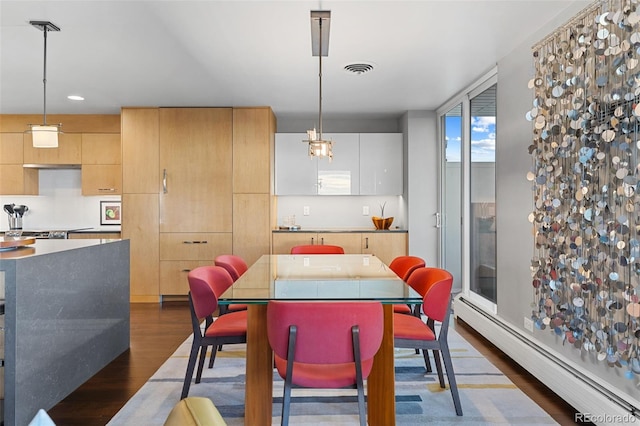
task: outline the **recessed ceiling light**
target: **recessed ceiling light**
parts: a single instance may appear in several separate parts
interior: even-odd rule
[[[77,95],[69,95],[67,98],[71,100],[78,101],[83,101],[84,99],[84,97]]]

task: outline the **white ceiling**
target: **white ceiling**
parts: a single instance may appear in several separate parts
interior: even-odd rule
[[[0,0],[0,113],[43,113],[43,33],[30,25],[29,20],[51,21],[62,29],[48,34],[47,113],[118,113],[121,106],[271,106],[278,117],[309,116],[318,112],[318,58],[311,55],[309,10],[331,10],[329,56],[323,59],[323,116],[395,117],[409,110],[434,110],[491,68],[503,57],[565,8],[590,1],[549,0],[391,1],[220,1],[216,0],[134,1],[58,1]],[[374,70],[360,76],[343,71],[345,65],[356,62],[373,63]],[[84,96],[86,100],[78,103],[65,98],[72,93]]]

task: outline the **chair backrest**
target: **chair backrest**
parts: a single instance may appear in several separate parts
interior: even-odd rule
[[[421,267],[425,267],[426,263],[422,258],[415,256],[398,256],[392,260],[392,261],[389,265],[390,269],[396,273],[403,281],[407,282],[412,272]]]
[[[244,260],[240,256],[234,255],[218,255],[214,260],[214,264],[217,266],[224,267],[231,276],[234,282],[248,270],[248,266]]]
[[[416,279],[420,279],[425,290],[423,297],[423,311],[428,318],[443,323],[448,322],[451,297],[451,293],[453,282],[453,277],[448,271],[438,268],[420,268],[411,275],[410,280]]]
[[[431,267],[419,267],[414,270],[406,282],[411,287],[419,294],[424,297],[424,296],[433,284],[443,279],[451,277],[450,273],[444,269]]]
[[[229,274],[224,268],[217,266],[202,266],[194,269],[188,273],[188,280],[191,298],[195,315],[199,318],[204,318],[213,314],[218,306],[218,299],[234,282]]]
[[[299,245],[291,248],[291,254],[344,254],[344,250],[342,247],[334,245]]]
[[[296,362],[315,364],[337,364],[354,362],[351,326],[358,325],[360,336],[360,353],[363,362],[373,358],[381,344],[383,332],[383,310],[380,302],[304,302],[270,301],[267,308],[267,323],[268,339],[275,354],[286,360],[289,336],[289,327],[294,324],[297,328],[297,340],[294,358]]]

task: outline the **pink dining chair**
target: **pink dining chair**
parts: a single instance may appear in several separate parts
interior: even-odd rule
[[[216,266],[202,266],[194,269],[188,273],[189,295],[189,302],[193,332],[193,339],[186,371],[181,397],[181,399],[187,398],[196,362],[198,360],[198,368],[195,383],[200,383],[208,346],[212,346],[211,365],[215,360],[216,352],[215,348],[223,344],[246,343],[247,327],[247,311],[232,312],[221,316],[214,320],[213,313],[217,310],[219,296],[233,284],[232,278],[224,268]],[[205,322],[204,332],[200,327],[203,318]]]
[[[248,266],[242,257],[235,255],[230,255],[226,254],[216,256],[214,260],[214,264],[223,268],[229,273],[234,283],[248,270]],[[225,305],[219,305],[219,314],[222,315],[232,312],[247,310],[247,304],[227,304]],[[216,357],[212,356],[209,363],[209,368],[212,368]],[[222,345],[219,345],[218,351],[222,351]]]
[[[412,272],[421,267],[425,267],[425,262],[421,257],[404,255],[405,256],[399,256],[393,259],[389,266],[390,269],[404,281],[407,282]],[[408,305],[404,304],[395,304],[393,308],[395,313],[414,314],[415,310]]]
[[[462,410],[450,353],[448,345],[448,331],[451,314],[451,306],[453,277],[448,271],[438,268],[418,268],[409,279],[420,288],[419,292],[424,291],[423,302],[423,309],[427,319],[426,324],[421,318],[411,315],[394,313],[394,348],[418,348],[422,350],[426,366],[429,370],[428,350],[433,350],[440,386],[441,388],[445,388],[443,373],[440,361],[440,353],[443,360],[457,416],[462,416]],[[440,324],[439,330],[436,334],[435,325],[436,320]]]
[[[229,273],[234,283],[248,270],[248,266],[242,257],[235,255],[220,255],[214,258],[214,265],[222,267]],[[246,310],[248,305],[244,304],[230,304],[228,305],[220,306],[222,314],[235,311]]]
[[[267,308],[267,330],[269,343],[274,352],[276,369],[285,382],[282,408],[281,425],[288,425],[292,385],[310,388],[341,388],[356,385],[358,397],[358,406],[361,426],[366,426],[366,416],[363,381],[369,376],[373,365],[373,359],[381,344],[383,333],[383,310],[380,302],[310,302],[269,301]]]
[[[342,247],[334,245],[301,245],[295,246],[291,248],[290,254],[344,254],[344,250]]]

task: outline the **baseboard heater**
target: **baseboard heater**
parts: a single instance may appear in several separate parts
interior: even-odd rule
[[[456,316],[469,325],[576,409],[581,417],[576,419],[599,424],[620,424],[633,423],[640,420],[638,401],[628,399],[589,376],[588,371],[583,371],[555,354],[552,349],[532,339],[499,318],[478,307],[463,295],[458,295],[455,300],[454,311]]]

